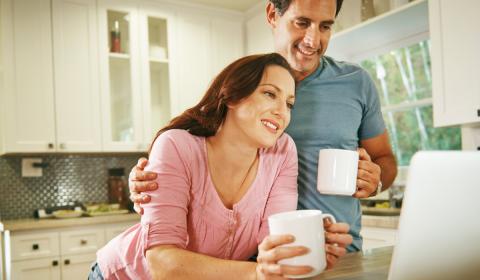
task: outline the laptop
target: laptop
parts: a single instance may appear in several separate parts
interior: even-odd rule
[[[388,280],[396,280],[453,279],[457,280],[480,279],[480,152],[468,151],[423,151],[415,154],[411,161],[399,225],[397,240],[393,253]]]

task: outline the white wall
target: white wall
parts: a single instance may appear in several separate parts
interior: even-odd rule
[[[269,26],[267,22],[265,9],[267,1],[261,1],[261,2],[246,12],[245,21],[245,31],[246,35],[245,37],[246,45],[245,50],[247,55],[253,54],[262,53],[274,52],[273,36]]]

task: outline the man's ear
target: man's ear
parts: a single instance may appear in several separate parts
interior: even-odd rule
[[[277,13],[273,3],[269,1],[266,7],[266,14],[268,23],[272,29],[276,27],[276,17]]]

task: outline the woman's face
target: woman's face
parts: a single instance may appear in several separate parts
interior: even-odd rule
[[[237,104],[229,106],[227,117],[230,121],[235,127],[235,131],[244,135],[238,135],[238,137],[244,137],[255,146],[260,147],[271,147],[281,135],[290,122],[290,114],[294,104],[295,84],[293,77],[287,70],[279,66],[274,65],[266,67],[259,85],[251,95]]]

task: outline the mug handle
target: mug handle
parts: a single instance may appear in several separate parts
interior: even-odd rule
[[[328,219],[333,223],[337,223],[335,218],[334,216],[330,214],[322,213],[322,217],[323,219],[327,218]]]

